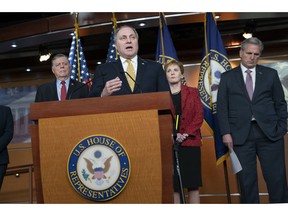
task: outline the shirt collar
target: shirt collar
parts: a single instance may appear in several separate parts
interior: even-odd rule
[[[242,62],[240,66],[243,74],[248,70],[252,71],[252,75],[254,73],[255,75],[256,67],[248,69],[249,68],[246,68],[243,64],[242,66]]]
[[[70,76],[69,78],[65,80],[65,85],[68,86],[69,86],[70,80]],[[57,85],[61,85],[61,81],[57,79],[56,78]]]
[[[131,59],[132,64],[133,63],[137,63],[138,57],[137,55]],[[122,64],[126,62],[126,58],[124,58],[121,56],[120,55],[120,59],[122,63]]]

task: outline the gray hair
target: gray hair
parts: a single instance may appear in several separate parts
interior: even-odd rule
[[[123,28],[128,28],[132,29],[135,34],[137,39],[139,39],[138,33],[137,33],[136,29],[131,26],[127,25],[123,25],[119,27],[118,27],[115,32],[114,37],[114,44],[116,41],[118,32]]]
[[[241,42],[241,50],[245,50],[247,44],[251,44],[259,46],[260,52],[261,54],[264,48],[264,46],[261,40],[260,40],[256,37],[250,37],[252,38],[245,39],[245,40]]]
[[[53,64],[55,60],[61,57],[66,57],[69,63],[69,60],[67,56],[64,54],[60,53],[55,55],[54,56],[51,60],[51,65],[53,68]]]

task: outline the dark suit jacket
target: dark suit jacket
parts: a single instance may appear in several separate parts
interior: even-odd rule
[[[257,121],[258,124],[268,138],[272,141],[278,140],[284,136],[287,130],[287,107],[282,86],[276,70],[260,65],[256,65],[256,80],[253,97],[251,102],[248,95],[240,66],[226,72],[221,75],[221,80],[219,85],[217,103],[217,113],[220,129],[222,135],[231,133],[234,145],[240,145],[244,143],[248,136],[250,128],[252,116],[253,115]]]
[[[164,91],[168,91],[170,90],[166,76],[161,64],[150,60],[143,60],[138,55],[138,66],[137,70],[136,83],[134,89],[133,94],[138,93],[143,93]],[[92,87],[90,93],[90,97],[100,97],[106,82],[115,78],[118,77],[122,80],[122,85],[121,89],[112,95],[119,95],[132,94],[131,90],[128,83],[120,58],[117,61],[100,65],[97,68],[95,73]]]
[[[56,84],[56,80],[55,78],[54,82],[44,84],[38,87],[35,99],[35,102],[56,101],[59,101],[58,97]],[[70,79],[70,81],[67,94],[66,99],[75,99],[84,98],[88,97],[89,93],[89,91],[88,86],[80,82]]]
[[[179,133],[184,134],[182,133],[186,133],[190,136],[180,145],[185,146],[201,146],[202,144],[201,138],[202,140],[200,129],[203,122],[204,114],[204,113],[201,101],[199,96],[198,89],[186,86],[187,85],[182,85],[181,88],[181,109],[180,122]],[[175,109],[173,105],[172,104],[171,110],[173,114],[174,117],[175,115]]]
[[[3,106],[0,105],[0,164],[8,164],[9,162],[9,157],[8,153],[7,146],[13,138],[14,126],[13,118],[11,110],[9,107]]]

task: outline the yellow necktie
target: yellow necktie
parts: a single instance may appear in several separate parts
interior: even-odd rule
[[[135,84],[135,76],[136,78],[134,68],[132,64],[131,59],[126,59],[127,64],[128,62],[127,72],[130,76],[130,78],[127,74],[126,77],[128,82],[132,92],[133,92]],[[131,78],[131,77],[134,79],[133,81]]]

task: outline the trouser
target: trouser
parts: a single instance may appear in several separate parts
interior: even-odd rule
[[[270,203],[281,203],[288,202],[287,197],[288,196],[287,187],[285,164],[284,142],[283,138],[278,140],[274,142],[270,141],[265,135],[260,128],[257,123],[252,123],[249,135],[247,141],[242,145],[234,145],[233,149],[238,157],[243,169],[237,174],[240,187],[241,199],[241,203],[259,203],[259,194],[257,172],[257,157],[258,157],[261,167],[264,179],[268,190]]]
[[[7,164],[0,164],[0,191],[1,189],[1,188],[3,181],[6,171],[7,167]]]

